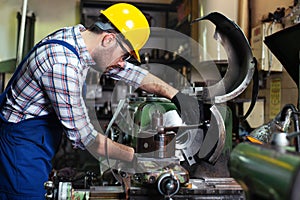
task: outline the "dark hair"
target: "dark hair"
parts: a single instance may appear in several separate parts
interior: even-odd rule
[[[107,32],[114,33],[118,34],[121,38],[130,48],[130,49],[134,49],[133,48],[131,44],[128,40],[124,38],[123,34],[121,34],[119,30],[111,23],[107,17],[102,14],[100,15],[99,15],[92,25],[89,28],[88,26],[88,30],[94,33],[99,34],[104,33],[102,32]],[[105,27],[106,25],[106,28],[110,28],[108,29],[102,28],[100,27]]]

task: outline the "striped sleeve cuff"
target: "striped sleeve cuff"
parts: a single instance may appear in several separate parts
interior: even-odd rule
[[[128,84],[136,88],[138,88],[140,85],[145,76],[149,73],[148,71],[142,68],[131,63],[126,62],[126,64],[123,70],[117,71],[110,71],[109,76],[114,79],[123,81]]]

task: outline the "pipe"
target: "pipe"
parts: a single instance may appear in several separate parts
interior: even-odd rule
[[[249,40],[249,4],[248,0],[241,0],[239,1],[238,10],[238,24],[241,28],[243,31],[247,39],[248,38]]]
[[[25,32],[25,28],[27,12],[27,8],[28,0],[23,0],[22,13],[22,15],[20,29],[19,39],[17,53],[17,63],[16,67],[21,62],[23,54],[24,38]]]

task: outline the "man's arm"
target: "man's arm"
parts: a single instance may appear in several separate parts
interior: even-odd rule
[[[178,93],[178,90],[174,88],[159,78],[150,73],[148,73],[143,79],[141,83],[139,88],[151,93],[160,95],[165,97],[171,99]]]
[[[121,160],[129,162],[133,160],[134,154],[134,149],[131,147],[115,142],[108,138],[104,135],[100,133],[98,133],[94,141],[87,145],[86,147],[89,152],[97,159],[104,156],[108,155],[108,158],[113,159]]]
[[[175,105],[177,108],[183,121],[187,124],[196,124],[200,123],[201,119],[200,112],[200,105],[197,99],[188,95],[182,93],[168,84],[166,83],[162,80],[155,76],[150,73],[148,73],[143,79],[140,85],[140,88],[148,92],[149,92],[163,96],[170,99]]]
[[[107,75],[117,80],[121,80],[134,87],[135,88],[139,88],[146,91],[147,92],[160,95],[170,99],[172,99],[178,91],[178,90],[169,85],[165,82],[148,71],[142,68],[131,63],[126,62],[122,63],[119,65],[124,67],[123,68],[110,70]]]
[[[169,99],[174,103],[178,110],[184,122],[188,124],[197,124],[200,122],[200,118],[199,103],[197,99],[191,96],[182,93],[176,89],[159,78],[152,74],[148,71],[140,67],[130,63],[126,63],[123,69],[118,71],[111,71],[110,73],[111,77],[115,78],[115,79],[124,81],[130,85],[134,86],[135,88],[139,88],[147,92],[163,96]]]

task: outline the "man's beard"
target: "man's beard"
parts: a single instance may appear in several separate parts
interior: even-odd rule
[[[122,69],[121,65],[115,64],[112,65],[113,62],[108,63],[106,58],[110,58],[111,56],[111,52],[113,51],[108,50],[103,52],[101,52],[101,56],[98,54],[94,55],[93,58],[93,59],[96,64],[92,66],[91,67],[97,71],[104,74],[110,74],[117,71],[121,71]]]
[[[92,68],[98,72],[102,74],[107,75],[123,70],[123,68],[119,65],[111,65],[107,67],[101,67],[96,63],[95,65],[91,65],[91,69]]]

